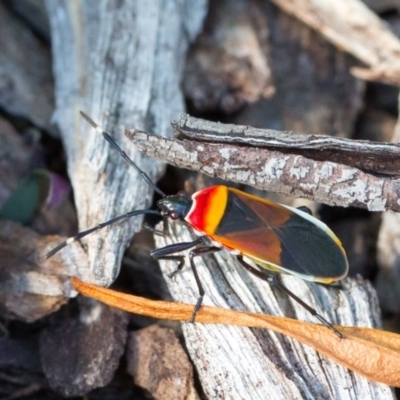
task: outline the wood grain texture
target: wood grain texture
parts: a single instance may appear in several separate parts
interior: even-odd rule
[[[376,281],[376,286],[382,310],[389,313],[397,313],[400,308],[400,300],[399,296],[400,286],[400,213],[385,212],[382,216],[382,222],[380,227],[377,248],[377,258],[379,269]],[[393,138],[393,143],[400,144],[400,121],[398,121]]]
[[[300,155],[319,161],[330,161],[357,168],[375,175],[400,176],[400,145],[396,143],[388,143],[349,139],[320,134],[309,134],[287,131],[281,131],[269,129],[260,129],[249,126],[217,123],[196,118],[183,114],[178,121],[172,123],[177,134],[189,138],[200,141],[219,143],[237,144],[272,149]]]
[[[276,5],[289,14],[297,18],[318,32],[337,47],[351,54],[365,64],[369,68],[353,68],[352,72],[359,78],[370,80],[375,80],[400,86],[400,41],[385,25],[378,16],[374,13],[360,0],[350,0],[343,2],[332,0],[322,2],[313,0],[272,0]]]
[[[395,397],[389,387],[369,381],[353,373],[295,341],[274,333],[256,329],[228,326],[182,323],[186,346],[196,367],[202,387],[207,398],[248,399],[354,399],[362,397],[368,399],[388,399]],[[204,304],[239,310],[286,316],[315,322],[312,316],[277,290],[272,288],[265,282],[249,274],[227,252],[223,251],[214,255],[196,259],[196,265],[206,292]],[[282,276],[282,282],[290,289],[332,322],[344,325],[379,326],[380,315],[376,295],[370,284],[363,281],[346,280],[343,290],[316,285],[291,276]],[[177,301],[194,304],[198,297],[198,291],[192,272],[186,262],[186,267],[172,279],[166,279],[172,295]],[[169,237],[155,237],[158,247],[179,241],[193,240],[193,234],[179,222],[169,226]],[[165,276],[176,268],[176,262],[160,262]]]
[[[202,172],[207,175],[252,186],[261,189],[292,196],[312,199],[321,203],[346,207],[353,206],[367,209],[371,211],[400,210],[399,197],[400,186],[398,178],[389,178],[366,173],[356,168],[328,161],[316,161],[300,155],[257,147],[245,147],[238,145],[221,143],[197,142],[190,140],[165,139],[129,128],[125,133],[143,153],[176,166]]]
[[[202,33],[198,37],[188,56],[183,85],[185,96],[192,106],[199,113],[209,112],[215,113],[219,110],[227,114],[232,113],[249,103],[253,103],[263,97],[271,97],[275,90],[273,84],[272,73],[269,62],[269,29],[261,2],[250,2],[246,0],[221,0],[216,2],[210,2],[209,9]]]
[[[152,130],[163,136],[171,135],[170,120],[184,109],[183,100],[179,86],[187,47],[201,26],[205,11],[204,2],[170,0],[153,2],[105,1],[96,2],[88,0],[70,2],[65,0],[49,0],[47,4],[51,27],[56,88],[56,108],[54,120],[60,128],[68,159],[68,172],[72,182],[81,230],[131,210],[149,207],[152,195],[151,190],[113,149],[81,118],[78,111],[83,110],[113,135],[128,154],[155,181],[161,174],[164,168],[156,161],[142,158],[129,143],[123,140],[122,127],[135,126]],[[91,276],[84,274],[85,278],[102,285],[109,285],[118,275],[122,254],[133,233],[141,227],[141,218],[135,218],[128,222],[88,237],[84,242],[87,247],[87,259],[78,259],[77,274],[81,275],[80,268],[90,268]],[[56,257],[61,262],[66,262],[79,245],[68,247]]]
[[[147,206],[152,196],[149,189],[114,151],[79,118],[78,110],[82,109],[107,129],[111,128],[118,142],[123,143],[121,127],[132,127],[168,136],[170,121],[184,109],[179,87],[183,61],[187,46],[198,30],[205,13],[204,2],[189,1],[127,2],[49,0],[47,4],[51,21],[53,45],[57,108],[55,119],[60,128],[68,155],[69,173],[73,182],[81,229],[95,225],[99,222],[130,210]],[[313,352],[305,351],[303,346],[275,334],[263,333],[255,329],[184,324],[186,345],[197,370],[204,393],[209,398],[229,398],[233,399],[320,398],[344,399],[356,398],[393,399],[392,389],[362,379]],[[267,284],[250,276],[236,264],[231,268],[232,258],[224,252],[213,257],[207,257],[207,264],[198,263],[206,293],[205,303],[246,310],[280,314],[313,320],[311,316],[290,302],[279,291],[271,290]],[[369,285],[349,282],[344,291],[329,289],[284,276],[283,281],[289,288],[332,321],[349,325],[378,325],[379,313],[373,292]],[[58,262],[74,260],[70,268],[76,268],[76,274],[88,281],[108,286],[118,273],[122,252],[134,229],[138,229],[141,221],[136,219],[129,223],[94,235],[87,240],[87,259],[72,256],[83,253],[80,245],[72,246],[57,257]],[[174,281],[168,280],[171,292],[177,300],[194,303],[198,295],[191,271],[186,268]],[[162,170],[153,159],[143,160],[128,143],[122,148],[155,180]],[[169,238],[156,238],[158,246],[192,239],[191,235],[176,224]],[[196,158],[182,147],[167,147],[165,149],[173,160],[187,154],[185,165],[200,170]],[[284,168],[279,161],[280,154],[272,154],[270,172],[277,179]],[[276,179],[276,189],[290,191],[289,186]],[[174,269],[174,263],[162,263],[166,275]],[[219,161],[224,153],[217,152],[214,159]],[[322,197],[327,188],[321,187],[319,192]],[[297,175],[301,177],[303,169],[299,168]],[[377,204],[372,201],[369,206],[376,208]],[[157,143],[148,141],[150,148]],[[155,146],[154,156],[160,149]],[[254,155],[249,153],[249,163]],[[233,169],[232,174],[242,173]]]
[[[270,2],[259,2],[263,11],[258,17],[264,18],[269,30],[269,61],[276,93],[269,99],[262,99],[252,105],[248,105],[228,121],[242,125],[249,125],[280,130],[290,130],[312,134],[325,134],[333,136],[349,137],[352,131],[362,104],[365,86],[365,82],[354,77],[350,72],[350,68],[354,66],[357,61],[326,41],[323,37],[300,21],[287,14]]]

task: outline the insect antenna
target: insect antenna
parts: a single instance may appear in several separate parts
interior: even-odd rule
[[[145,172],[139,168],[119,146],[113,138],[106,132],[97,125],[87,114],[82,111],[79,112],[82,116],[97,132],[102,134],[105,139],[113,148],[117,150],[122,157],[139,173],[144,181],[155,191],[163,197],[167,196],[162,190],[158,188],[155,184]]]
[[[98,230],[115,223],[121,220],[130,218],[137,215],[148,214],[161,216],[160,212],[156,210],[135,210],[113,218],[87,230],[83,231],[61,243],[46,254],[44,258],[48,259],[65,247],[78,240]],[[80,111],[80,113],[85,120],[98,132],[102,134],[105,139],[113,148],[117,150],[122,157],[138,172],[143,180],[155,191],[163,197],[167,196],[163,191],[156,186],[156,185],[144,171],[139,168],[119,146],[113,138],[108,133],[103,130],[84,112]]]
[[[67,239],[67,240],[61,243],[46,254],[45,257],[47,259],[49,258],[65,247],[78,240],[94,232],[107,226],[115,223],[123,219],[127,219],[137,215],[146,214],[161,216],[160,212],[156,210],[135,210],[119,216],[102,223],[94,227],[84,231],[80,232],[76,235]]]

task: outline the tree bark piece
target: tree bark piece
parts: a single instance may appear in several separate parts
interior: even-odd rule
[[[400,289],[400,214],[388,212],[383,214],[382,219],[382,223],[380,228],[377,246],[377,258],[379,269],[376,281],[376,286],[382,310],[385,312],[397,314],[400,309],[400,296],[399,298]],[[396,144],[400,143],[400,120],[398,120],[393,139]]]
[[[328,205],[351,206],[366,208],[371,211],[400,210],[399,197],[400,186],[398,179],[381,177],[365,173],[357,169],[328,161],[324,162],[316,161],[294,154],[278,152],[263,148],[184,140],[165,139],[131,129],[127,129],[126,134],[143,153],[176,166],[202,172],[208,175],[278,193],[298,197],[309,198]]]
[[[1,314],[8,318],[15,318],[30,322],[34,321],[56,311],[67,302],[67,296],[77,295],[70,283],[70,277],[77,275],[77,263],[83,255],[76,252],[78,259],[65,257],[65,264],[52,258],[44,264],[37,252],[39,248],[41,252],[56,245],[55,237],[45,237],[40,235],[28,228],[9,221],[0,221],[0,294]],[[80,265],[80,275],[90,278],[90,271],[86,270]],[[83,253],[83,249],[77,248],[81,253]]]
[[[375,12],[378,13],[382,13],[389,12],[389,13],[396,9],[400,11],[400,3],[396,0],[363,0],[363,4],[364,3]]]
[[[364,171],[379,175],[400,176],[400,144],[394,143],[370,142],[366,140],[355,140],[325,135],[305,134],[267,129],[260,129],[247,126],[217,123],[196,118],[183,114],[177,122],[173,122],[173,126],[177,133],[189,138],[199,141],[236,144],[286,151],[319,161],[331,161],[360,169]]]
[[[349,137],[352,131],[359,111],[362,106],[365,82],[356,78],[350,73],[350,69],[354,64],[354,58],[338,50],[320,35],[301,22],[291,17],[270,2],[260,2],[262,13],[260,17],[266,19],[269,32],[268,50],[270,67],[272,71],[274,85],[276,91],[275,95],[268,99],[263,99],[242,109],[230,121],[238,124],[247,125],[315,134],[323,133],[334,136]]]
[[[370,69],[362,68],[352,68],[353,75],[363,79],[375,80],[400,86],[400,41],[385,25],[381,19],[359,0],[350,0],[343,2],[332,0],[321,2],[317,0],[271,0],[283,10],[317,31],[338,48],[351,54],[367,65]]]
[[[21,18],[36,32],[42,37],[49,41],[50,41],[50,28],[45,5],[45,0],[22,0],[17,2],[11,2],[7,5]]]
[[[125,126],[137,126],[143,129],[151,129],[162,135],[171,135],[169,124],[172,117],[183,110],[183,101],[180,89],[184,59],[189,41],[193,39],[201,25],[205,12],[204,2],[170,0],[159,2],[104,1],[96,2],[85,0],[71,2],[66,0],[49,0],[47,4],[51,25],[57,105],[54,119],[60,128],[68,159],[68,170],[73,186],[81,230],[94,226],[101,222],[135,209],[148,208],[152,196],[151,189],[126,162],[79,116],[79,110],[83,110],[107,130],[118,132]],[[87,258],[78,259],[77,272],[79,277],[81,268],[89,268],[92,272],[91,281],[103,285],[108,285],[118,276],[122,254],[134,231],[140,229],[141,217],[92,235],[82,242],[87,246]],[[133,147],[122,143],[121,135],[117,133],[113,135],[132,159],[155,180],[163,172],[160,164],[139,156]],[[80,245],[76,244],[64,249],[57,259],[75,258]]]
[[[134,377],[135,384],[147,390],[152,396],[152,398],[162,400],[198,400],[199,398],[194,387],[193,372],[193,368],[189,360],[187,355],[172,330],[168,328],[163,328],[156,325],[152,325],[142,330],[130,333],[128,341],[128,350],[127,357],[128,363],[127,370]]]
[[[33,35],[29,28],[8,11],[3,2],[0,7],[0,107],[10,114],[27,119],[40,128],[55,135],[55,130],[50,121],[54,106],[54,90],[51,72],[51,55],[48,48]]]
[[[199,112],[210,112],[215,113],[219,110],[225,113],[231,113],[236,111],[246,103],[252,103],[263,97],[270,97],[275,91],[272,82],[272,74],[268,60],[268,29],[266,19],[260,3],[241,0],[210,2],[210,8],[203,31],[196,42],[188,57],[184,82],[185,97],[189,99],[195,109]]]
[[[79,298],[79,312],[74,316],[59,314],[54,325],[49,327],[42,332],[40,343],[40,352],[43,369],[52,389],[68,397],[81,396],[96,388],[105,386],[111,381],[120,362],[120,358],[124,352],[127,335],[128,314],[112,308],[93,300],[85,298]]]
[[[276,399],[285,398],[296,399],[313,398],[336,399],[352,399],[361,397],[367,399],[394,399],[394,392],[387,386],[368,381],[294,341],[280,335],[261,330],[226,326],[182,323],[186,346],[198,373],[201,384],[207,398],[248,399],[251,392],[251,399]],[[279,291],[271,288],[267,283],[249,274],[227,252],[223,251],[214,255],[195,259],[199,274],[206,293],[203,304],[240,310],[287,316],[309,321],[316,321],[310,314]],[[345,280],[343,290],[305,282],[297,277],[281,276],[282,283],[329,320],[342,325],[379,326],[380,315],[376,295],[370,284],[360,281]],[[199,294],[193,274],[187,263],[185,268],[172,279],[166,278],[172,295],[177,301],[195,304]],[[155,237],[158,247],[177,242],[194,240],[194,235],[180,223],[169,224],[169,236]],[[177,267],[175,262],[160,262],[166,276]]]

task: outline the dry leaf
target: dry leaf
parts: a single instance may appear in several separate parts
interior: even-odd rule
[[[367,328],[336,326],[344,336],[344,339],[340,339],[323,325],[313,324],[287,318],[258,314],[241,312],[208,306],[202,306],[196,316],[196,323],[223,324],[270,329],[274,331],[291,337],[311,347],[340,364],[371,380],[377,381],[392,386],[400,387],[400,335],[375,329]],[[188,321],[193,313],[193,305],[178,303],[150,300],[140,297],[121,293],[108,289],[85,283],[73,277],[72,283],[79,292],[86,296],[96,299],[114,307],[137,314],[164,319]]]

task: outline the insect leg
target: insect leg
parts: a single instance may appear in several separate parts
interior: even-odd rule
[[[183,268],[185,259],[183,255],[174,255],[174,253],[190,249],[202,243],[206,237],[203,236],[191,242],[178,243],[166,246],[162,248],[153,250],[150,254],[153,259],[160,260],[171,260],[179,262],[176,270],[172,272],[169,276],[171,278],[179,271]],[[191,266],[199,292],[199,297],[196,303],[191,317],[189,322],[194,322],[196,314],[200,308],[204,297],[205,292],[194,262],[194,258],[200,256],[216,252],[221,250],[221,247],[211,246],[196,248],[190,252],[189,257]]]
[[[167,235],[168,231],[168,218],[164,217],[163,220],[163,229],[162,231],[155,228],[147,224],[144,224],[143,227],[151,232],[156,235],[159,236],[163,237]]]
[[[253,267],[245,261],[244,261],[242,256],[238,256],[237,258],[244,268],[258,277],[277,287],[298,303],[309,312],[323,324],[332,331],[341,339],[343,338],[342,333],[335,328],[332,324],[319,314],[310,306],[288,289],[281,283],[277,279],[276,275],[267,271],[261,271]]]
[[[169,274],[170,279],[179,271],[183,268],[184,264],[184,256],[180,255],[173,255],[176,253],[187,250],[200,244],[204,241],[205,237],[202,236],[191,242],[184,242],[172,244],[158,249],[152,250],[149,255],[154,259],[159,260],[174,260],[179,263],[177,268],[173,272]]]
[[[193,323],[196,315],[201,306],[204,296],[205,292],[198,274],[197,269],[194,263],[194,258],[197,257],[202,256],[216,252],[222,250],[222,248],[214,246],[208,246],[206,247],[202,247],[192,250],[189,255],[191,266],[199,291],[199,297],[196,303],[191,317],[189,322]]]

